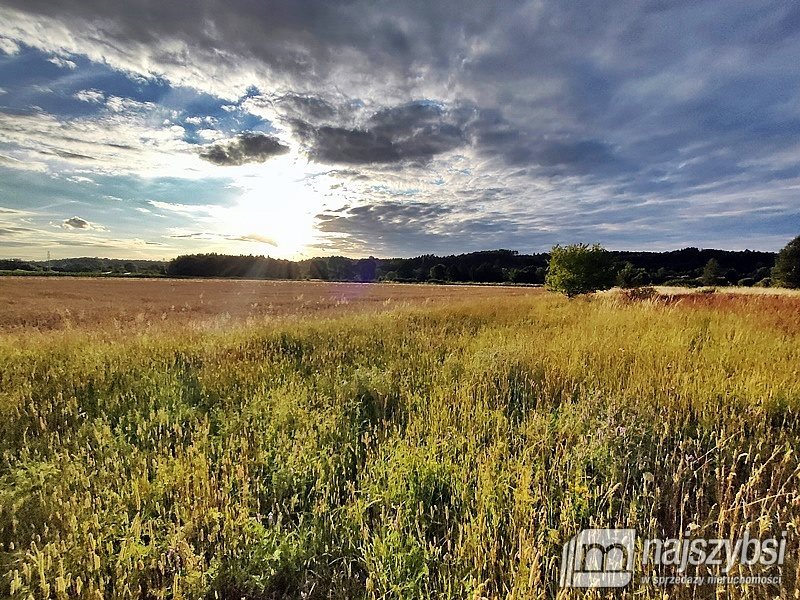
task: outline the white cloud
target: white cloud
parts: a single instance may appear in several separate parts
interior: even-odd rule
[[[29,170],[41,170],[42,163],[60,163],[79,167],[85,170],[97,173],[183,176],[192,178],[200,176],[209,169],[197,156],[193,147],[183,140],[183,129],[153,125],[152,113],[159,111],[153,104],[130,102],[114,102],[115,109],[96,116],[66,120],[41,112],[25,115],[0,113],[0,134],[13,149],[13,153],[3,161],[6,166]]]
[[[199,116],[192,116],[185,119],[185,122],[191,125],[198,126],[205,124],[208,125],[214,125],[217,120],[210,116],[201,117]]]
[[[14,40],[4,37],[0,36],[0,51],[8,55],[14,55],[18,53],[20,49],[18,44]]]
[[[89,89],[85,90],[78,91],[74,96],[75,98],[81,101],[93,103],[100,103],[104,101],[105,95],[102,91],[94,89]]]
[[[94,180],[88,177],[79,175],[72,175],[74,176],[69,176],[65,179],[74,183],[85,183],[94,185],[98,185]]]
[[[108,96],[106,99],[106,107],[111,111],[117,113],[125,113],[145,111],[153,111],[159,109],[158,105],[151,102],[141,102],[130,98],[126,98],[115,96]]]
[[[191,216],[197,219],[209,218],[213,218],[223,213],[224,209],[217,205],[196,205],[176,203],[171,203],[154,200],[148,200],[147,203],[153,207],[159,210],[186,216]]]
[[[60,56],[53,56],[46,59],[51,63],[61,68],[65,68],[71,70],[77,69],[77,65],[75,62]]]
[[[6,154],[0,154],[0,166],[36,172],[45,172],[47,168],[46,164],[40,160],[31,160],[27,157],[23,158],[24,152],[20,152],[17,148],[11,151],[11,152],[20,156],[20,157],[13,156]]]
[[[197,131],[197,136],[202,139],[206,141],[214,141],[222,139],[226,137],[224,133],[218,130],[212,129],[201,129]]]

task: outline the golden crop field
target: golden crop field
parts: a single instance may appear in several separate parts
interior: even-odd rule
[[[3,332],[0,336],[0,598],[334,598],[505,599],[601,597],[604,592],[558,589],[562,545],[584,527],[634,528],[643,537],[733,538],[745,529],[757,537],[789,535],[780,584],[709,587],[639,585],[606,595],[642,598],[796,598],[800,578],[797,550],[800,503],[800,301],[796,296],[692,294],[633,301],[611,293],[567,299],[534,289],[256,282],[2,279]],[[735,574],[757,573],[757,567],[735,566]]]
[[[386,310],[406,305],[433,304],[468,298],[475,299],[542,294],[540,287],[504,287],[500,293],[495,286],[454,286],[377,283],[370,284],[311,281],[280,281],[213,279],[158,279],[75,277],[26,277],[0,277],[0,330],[42,330],[90,327],[135,328],[170,325],[212,326],[282,317]]]

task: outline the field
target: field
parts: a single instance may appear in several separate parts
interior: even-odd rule
[[[351,312],[376,312],[407,305],[444,303],[461,298],[495,298],[499,292],[491,286],[454,286],[340,283],[309,281],[267,281],[219,279],[197,280],[114,278],[0,277],[0,330],[43,330],[91,327],[138,328],[176,324],[186,326],[227,326],[231,324],[291,316],[341,314]],[[541,294],[540,288],[503,288],[502,297]]]
[[[797,296],[692,294],[634,301],[609,293],[570,300],[530,288],[345,285],[306,283],[75,280],[0,281],[4,333],[0,337],[0,598],[498,598],[584,597],[583,591],[558,590],[562,544],[584,527],[634,527],[644,537],[738,538],[743,530],[760,537],[789,535],[781,584],[713,587],[632,585],[619,595],[640,598],[797,597],[800,511],[800,300]],[[736,567],[734,574],[758,572],[757,567]]]

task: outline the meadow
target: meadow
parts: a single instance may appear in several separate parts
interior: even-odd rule
[[[189,327],[186,320],[154,319],[150,327],[125,327],[117,320],[33,329],[11,319],[0,341],[0,598],[253,598],[505,598],[602,597],[602,593],[557,589],[562,544],[583,527],[628,527],[647,537],[737,537],[743,529],[760,536],[790,535],[781,584],[718,588],[634,586],[613,595],[641,598],[798,597],[797,529],[800,524],[800,298],[712,294],[633,301],[614,293],[568,299],[540,292],[521,293],[499,288],[473,295],[463,287],[445,299],[397,304],[374,301],[382,309],[225,320]]]

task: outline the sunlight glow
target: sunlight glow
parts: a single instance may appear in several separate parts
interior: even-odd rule
[[[320,239],[320,233],[315,226],[315,217],[331,201],[330,178],[323,171],[316,173],[308,171],[308,164],[296,157],[287,156],[275,159],[266,164],[246,169],[238,179],[237,184],[242,190],[242,195],[236,204],[227,211],[222,225],[228,233],[248,246],[248,251],[283,258],[294,259],[303,258],[309,255],[309,248]]]

